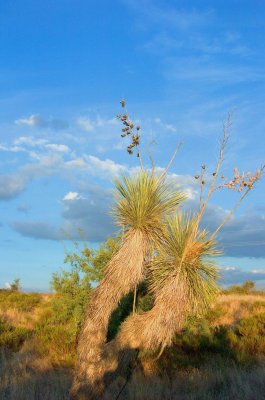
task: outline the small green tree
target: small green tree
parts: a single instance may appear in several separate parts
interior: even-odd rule
[[[67,253],[65,258],[64,263],[70,265],[70,271],[62,270],[53,274],[51,282],[51,288],[55,291],[56,295],[52,302],[53,313],[53,317],[58,322],[70,322],[73,326],[73,334],[76,335],[78,334],[88,300],[95,286],[99,283],[102,278],[105,265],[106,265],[116,250],[119,240],[118,236],[113,238],[109,238],[96,250],[90,250],[86,244],[81,251],[76,245],[76,251]]]
[[[257,289],[256,288],[255,282],[248,280],[249,281],[245,281],[242,285],[233,285],[226,291],[225,292],[229,293],[244,294],[248,294],[253,292]]]
[[[15,278],[17,279],[14,279],[13,283],[11,283],[10,287],[12,291],[20,291],[21,289],[20,278]]]

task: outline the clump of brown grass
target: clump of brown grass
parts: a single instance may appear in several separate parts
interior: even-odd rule
[[[250,370],[233,366],[224,366],[210,364],[199,369],[176,372],[172,380],[165,374],[158,376],[147,376],[138,371],[133,374],[131,381],[127,385],[119,398],[123,400],[194,400],[233,400],[237,399],[244,400],[263,400],[265,391],[265,367],[262,363]],[[111,399],[111,393],[106,399]]]
[[[239,295],[231,294],[229,295],[222,295],[218,297],[218,304],[220,304],[223,310],[223,314],[215,321],[215,325],[233,325],[240,320],[251,316],[255,313],[256,314],[265,311],[265,300],[264,296],[256,295]]]
[[[67,370],[53,367],[48,359],[41,358],[40,355],[33,350],[25,347],[18,353],[14,354],[10,354],[2,350],[0,354],[0,396],[1,400],[34,400],[38,399],[47,400],[63,400],[68,398],[68,393],[71,383],[71,376]]]

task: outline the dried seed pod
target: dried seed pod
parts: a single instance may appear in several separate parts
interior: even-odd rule
[[[199,179],[199,175],[195,175],[197,176],[194,176],[195,179]]]
[[[121,136],[123,139],[126,135],[127,134],[121,134]]]
[[[124,108],[126,104],[124,99],[123,98],[120,102],[121,106]]]
[[[206,165],[204,164],[200,167],[205,170],[206,169]]]
[[[121,115],[119,114],[118,113],[116,117],[119,119],[121,118]]]
[[[211,175],[216,176],[216,172],[215,172]]]
[[[137,131],[141,130],[140,129],[140,126],[138,126],[140,125],[136,126]]]

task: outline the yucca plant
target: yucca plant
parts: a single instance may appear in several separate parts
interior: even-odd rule
[[[200,174],[194,177],[200,181],[199,211],[196,215],[181,214],[173,215],[177,206],[183,199],[183,194],[175,193],[165,181],[166,175],[176,155],[178,148],[164,173],[158,178],[154,175],[155,167],[152,159],[152,173],[147,173],[144,169],[142,159],[139,149],[139,127],[133,132],[134,126],[128,114],[124,99],[120,103],[127,113],[117,116],[123,123],[122,137],[132,136],[132,143],[127,150],[131,156],[135,148],[140,161],[141,172],[133,177],[126,177],[116,182],[116,201],[113,213],[116,222],[122,229],[124,233],[120,248],[106,267],[104,279],[96,289],[89,304],[78,348],[78,361],[72,393],[72,398],[80,399],[91,399],[118,398],[124,384],[123,373],[128,380],[129,365],[135,354],[134,349],[160,350],[171,344],[175,333],[181,330],[189,314],[201,314],[207,309],[218,292],[216,281],[218,277],[218,270],[213,258],[220,254],[216,248],[215,236],[229,219],[261,176],[264,166],[253,175],[243,175],[234,168],[234,177],[228,181],[219,174],[228,137],[231,115],[224,126],[224,132],[217,164],[211,175],[206,174],[206,165],[202,164]],[[134,313],[123,322],[117,335],[111,342],[105,344],[108,323],[112,312],[122,297],[137,286],[145,276],[148,281],[149,291],[153,293],[154,304],[151,310],[141,314]],[[201,220],[213,193],[218,189],[225,188],[236,190],[241,194],[236,204],[213,233],[209,235],[206,230],[200,230]]]
[[[78,345],[78,359],[74,384],[72,390],[72,398],[79,397],[81,392],[89,393],[89,387],[95,386],[98,378],[98,363],[100,363],[102,348],[106,340],[109,319],[122,297],[132,290],[143,280],[145,263],[155,246],[163,239],[165,228],[164,224],[166,216],[175,212],[177,207],[184,199],[184,195],[172,190],[165,180],[157,177],[153,174],[141,170],[137,175],[116,180],[115,205],[113,211],[116,224],[123,228],[124,236],[119,249],[106,267],[103,279],[94,291],[88,306]]]
[[[180,213],[167,219],[167,230],[154,258],[150,262],[148,278],[150,291],[154,294],[154,305],[151,310],[143,314],[134,315],[124,322],[116,340],[116,346],[147,349],[153,349],[170,345],[175,333],[182,328],[186,318],[190,314],[202,314],[207,310],[218,292],[217,280],[218,276],[218,268],[213,258],[221,254],[216,248],[216,242],[210,238],[206,231],[197,229],[197,216],[191,216]]]
[[[208,309],[218,292],[218,287],[216,282],[218,278],[218,268],[213,259],[221,253],[216,248],[216,242],[210,238],[206,230],[199,230],[197,224],[198,215],[191,215],[179,213],[167,218],[165,222],[165,228],[163,232],[163,238],[157,245],[152,258],[149,259],[147,279],[149,290],[154,295],[154,305],[151,310],[141,314],[131,315],[122,325],[115,339],[106,345],[104,349],[101,376],[112,375],[112,380],[108,385],[107,392],[118,393],[120,389],[121,375],[128,370],[133,356],[133,351],[137,349],[151,350],[160,349],[160,355],[166,346],[170,346],[176,333],[182,329],[186,319],[191,314],[201,315]]]

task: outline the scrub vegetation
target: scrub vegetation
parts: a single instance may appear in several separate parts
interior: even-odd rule
[[[240,173],[235,167],[229,179],[222,176],[222,167],[231,119],[230,114],[224,127],[217,164],[210,173],[205,164],[201,164],[200,173],[194,177],[200,189],[198,211],[193,213],[184,213],[181,207],[187,195],[168,183],[167,175],[180,147],[179,145],[164,172],[157,170],[152,158],[152,168],[145,167],[140,148],[141,127],[132,121],[122,99],[123,113],[116,116],[122,123],[122,138],[129,137],[128,155],[139,158],[139,170],[134,174],[121,177],[115,181],[115,202],[112,213],[115,222],[120,229],[117,237],[110,238],[96,250],[91,250],[86,246],[66,256],[67,268],[53,275],[51,284],[54,293],[50,295],[21,293],[19,279],[11,289],[0,292],[0,344],[1,348],[0,399],[64,399],[69,397],[73,400],[91,399],[190,399],[264,399],[265,387],[265,297],[263,292],[258,292],[252,281],[222,291],[218,285],[219,273],[217,258],[221,253],[218,247],[217,235],[261,177],[264,165],[253,174]],[[226,189],[237,192],[238,199],[213,232],[209,232],[200,225],[210,200],[217,191]]]
[[[232,292],[234,288],[230,288],[219,295],[206,314],[202,317],[190,317],[181,331],[174,336],[172,345],[164,350],[163,354],[159,357],[159,349],[138,351],[129,379],[120,397],[124,399],[221,399],[247,399],[264,399],[265,361],[265,293],[252,289],[250,293],[240,294]],[[53,294],[33,294],[40,300],[32,306],[32,294],[16,293],[16,300],[3,306],[4,300],[15,293],[3,289],[0,293],[1,298],[0,309],[0,398],[6,400],[39,399],[60,400],[67,399],[73,378],[73,373],[76,360],[76,350],[81,321],[84,317],[85,303],[81,304],[75,298],[83,298],[83,275],[74,265],[68,272],[66,277],[64,272],[55,275],[55,282],[61,282],[59,291]],[[112,315],[108,333],[110,339],[116,335],[122,322],[133,312],[133,292],[122,300],[119,307]],[[137,292],[136,311],[141,314],[152,308],[153,300],[142,285]],[[112,249],[106,246],[104,252],[104,257],[111,257]],[[21,312],[21,302],[29,305]],[[69,291],[63,292],[66,285]],[[244,288],[244,284],[237,287]],[[75,295],[68,295],[72,291]]]

